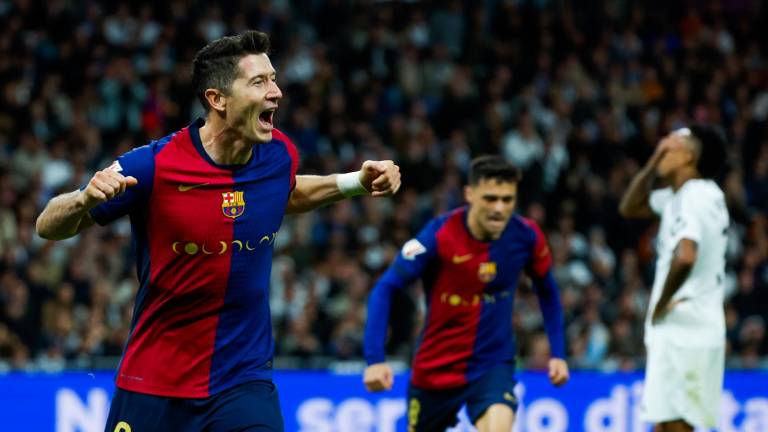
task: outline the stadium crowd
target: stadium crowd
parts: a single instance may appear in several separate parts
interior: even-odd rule
[[[732,219],[729,238],[726,312],[729,367],[768,367],[768,39],[759,36],[768,25],[768,5],[759,1],[636,2],[519,0],[382,2],[378,1],[238,1],[219,6],[203,1],[127,2],[13,0],[0,5],[0,370],[92,366],[96,359],[118,357],[127,338],[137,284],[127,219],[62,242],[49,242],[35,236],[35,219],[50,196],[83,186],[93,171],[108,166],[117,155],[183,126],[203,112],[190,87],[190,63],[196,51],[210,40],[252,27],[271,33],[278,80],[284,94],[275,123],[299,146],[302,174],[353,171],[365,159],[394,159],[402,168],[404,186],[394,199],[355,199],[306,215],[286,217],[275,244],[271,300],[277,354],[305,367],[318,358],[360,360],[367,292],[401,246],[432,215],[462,204],[462,186],[471,156],[499,152],[525,171],[519,195],[519,212],[539,222],[549,238],[566,316],[567,349],[572,367],[627,369],[642,367],[643,327],[654,264],[654,224],[623,220],[616,208],[627,183],[667,131],[694,121],[717,126],[729,142],[728,168],[722,179]],[[513,320],[524,366],[545,367],[548,350],[536,297],[522,280]],[[394,301],[389,351],[406,359],[411,351],[423,312],[421,291],[415,286]]]

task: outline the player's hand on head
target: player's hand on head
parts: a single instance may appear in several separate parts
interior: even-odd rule
[[[550,358],[548,366],[549,371],[548,375],[551,383],[556,386],[560,386],[566,383],[570,378],[568,366],[565,360],[558,358]]]
[[[366,388],[370,392],[376,392],[384,390],[390,390],[393,385],[394,377],[392,368],[386,363],[377,363],[369,366],[364,370],[363,382]]]
[[[401,185],[400,167],[390,160],[383,161],[365,161],[362,165],[360,172],[360,181],[365,188],[375,197],[382,196],[392,196],[398,191]]]
[[[112,167],[96,172],[87,185],[81,192],[80,198],[82,203],[86,208],[90,209],[123,193],[127,188],[138,184],[138,180],[132,176],[124,176]]]
[[[670,149],[674,148],[677,143],[678,142],[667,139],[665,139],[657,145],[651,157],[647,160],[646,166],[651,169],[655,169],[659,164],[663,157]]]

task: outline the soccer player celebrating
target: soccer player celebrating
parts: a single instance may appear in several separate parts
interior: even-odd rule
[[[551,271],[552,259],[545,239],[539,227],[532,221],[514,214],[519,171],[500,157],[484,156],[473,160],[464,194],[468,205],[435,218],[413,239],[406,242],[397,258],[376,284],[369,298],[364,350],[367,364],[363,380],[369,392],[390,389],[393,383],[393,371],[385,361],[385,344],[391,296],[394,290],[401,289],[419,277],[423,278],[428,309],[418,348],[413,363],[408,395],[408,431],[442,431],[456,423],[458,410],[466,403],[470,419],[481,432],[510,432],[518,402],[513,390],[516,383],[514,373],[515,345],[511,322],[515,289],[521,272],[525,270],[531,277],[540,301],[553,357],[549,360],[549,378],[554,385],[563,385],[570,377],[565,359],[563,317],[558,290]]]
[[[106,431],[283,431],[283,422],[276,390],[271,380],[273,345],[268,292],[274,241],[285,213],[303,212],[354,195],[391,196],[400,186],[399,168],[390,161],[366,161],[358,172],[325,176],[297,176],[298,157],[295,146],[273,124],[273,115],[282,96],[269,56],[269,36],[255,30],[211,42],[197,53],[193,66],[194,89],[208,114],[181,130],[121,156],[110,167],[96,173],[83,189],[53,198],[37,220],[37,233],[47,239],[64,239],[75,235],[95,223],[106,224],[126,214],[130,216],[140,284],[129,337],[116,376],[116,389],[107,423]]]
[[[642,170],[633,179],[620,204],[620,212],[624,217],[650,218],[655,216],[661,218],[657,241],[657,256],[655,276],[645,327],[647,361],[642,410],[645,420],[656,424],[656,432],[692,431],[694,426],[713,428],[718,425],[718,408],[721,396],[724,369],[725,347],[724,291],[726,236],[729,219],[723,192],[713,180],[723,167],[725,156],[724,143],[714,131],[701,127],[677,129],[662,139]],[[660,177],[670,186],[651,192],[656,177]]]

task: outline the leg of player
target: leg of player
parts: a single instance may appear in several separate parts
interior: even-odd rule
[[[512,428],[514,421],[515,415],[512,408],[505,404],[497,403],[490,406],[475,423],[475,426],[479,432],[509,432]]]
[[[169,414],[174,409],[171,398],[142,394],[117,388],[113,396],[104,432],[126,432],[147,431],[151,432],[158,431],[177,430],[189,427],[189,423],[184,419],[175,418]]]
[[[664,422],[657,424],[653,431],[657,432],[693,432],[694,428],[683,420],[674,420],[672,421]]]
[[[497,365],[487,372],[480,378],[470,384],[466,392],[466,397],[467,414],[479,432],[509,432],[512,427],[518,405],[518,400],[514,393],[514,388],[517,382],[514,377],[514,366],[511,362]]]
[[[408,391],[408,410],[407,414],[408,432],[423,432],[444,431],[457,423],[457,414],[464,401],[464,388],[440,390],[431,390],[421,389],[409,384]]]
[[[255,380],[221,392],[208,400],[204,405],[197,406],[197,411],[205,413],[209,422],[205,430],[209,432],[251,431],[256,432],[284,432],[284,426],[277,389],[273,382],[262,380]]]

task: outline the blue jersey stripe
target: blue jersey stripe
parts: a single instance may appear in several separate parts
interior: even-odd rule
[[[252,158],[246,166],[233,170],[233,192],[243,192],[244,212],[233,219],[233,244],[227,289],[216,332],[216,339],[211,367],[209,393],[213,394],[248,380],[259,379],[271,379],[272,360],[274,351],[269,303],[269,286],[274,242],[284,215],[291,184],[291,158],[282,142],[275,140],[269,143],[254,145]]]

